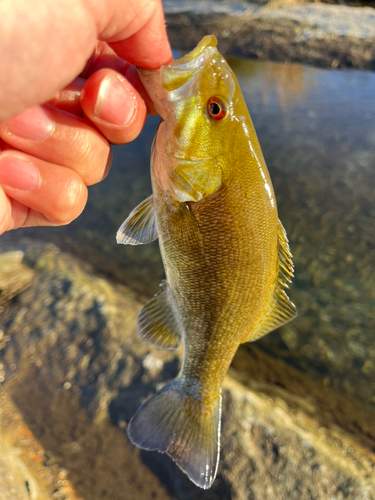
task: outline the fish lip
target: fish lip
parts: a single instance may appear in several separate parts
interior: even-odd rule
[[[160,83],[163,89],[171,94],[176,91],[175,98],[179,94],[179,90],[189,83],[195,80],[204,68],[208,66],[216,54],[218,54],[216,46],[217,42],[214,36],[209,35],[205,37],[196,48],[181,58],[174,61],[168,65],[160,67]]]
[[[195,68],[195,64],[198,58],[202,58],[206,60],[212,58],[212,52],[216,52],[217,42],[216,37],[212,35],[206,35],[201,41],[194,49],[180,58],[171,62],[166,68],[184,69],[188,69]],[[208,53],[211,55],[207,58]]]

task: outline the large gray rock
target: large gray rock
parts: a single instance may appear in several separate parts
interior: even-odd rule
[[[271,2],[264,6],[259,3],[225,3],[214,1],[190,1],[185,2],[163,1],[166,16],[168,33],[173,47],[183,49],[191,49],[205,34],[214,34],[218,39],[221,52],[272,60],[300,62],[327,67],[352,67],[375,70],[375,10],[371,8],[358,8],[316,3],[311,4],[283,6],[278,2]]]
[[[0,352],[1,373],[3,388],[12,398],[34,435],[55,463],[67,469],[73,485],[84,500],[108,498],[112,500],[152,499],[218,499],[246,500],[255,498],[270,499],[357,499],[370,500],[375,498],[375,462],[372,452],[375,440],[371,432],[363,423],[366,417],[373,422],[373,415],[369,410],[360,417],[352,416],[353,428],[342,427],[333,414],[326,416],[319,406],[322,402],[313,396],[320,390],[310,381],[306,381],[304,394],[292,394],[265,379],[252,381],[246,368],[249,359],[246,350],[241,350],[235,361],[236,370],[225,380],[222,435],[222,457],[217,478],[211,490],[203,491],[192,485],[167,456],[135,449],[129,442],[125,432],[127,423],[139,404],[178,372],[179,356],[155,350],[140,341],[135,331],[136,317],[143,301],[129,288],[113,284],[92,274],[89,267],[80,261],[62,253],[55,246],[33,243],[24,246],[25,252],[24,263],[36,273],[32,284],[8,304],[2,316],[3,327],[10,339]],[[280,363],[279,381],[284,379],[287,368]],[[333,407],[328,399],[334,395],[325,393],[328,414]],[[263,354],[264,365],[276,363]]]

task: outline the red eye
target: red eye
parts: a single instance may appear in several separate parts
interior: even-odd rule
[[[219,98],[215,97],[211,97],[208,101],[207,104],[207,108],[209,115],[213,120],[218,121],[222,120],[226,115],[226,108],[224,104]]]

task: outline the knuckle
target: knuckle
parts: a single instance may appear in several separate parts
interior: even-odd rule
[[[61,190],[62,195],[55,197],[54,204],[51,208],[51,212],[49,218],[51,221],[59,225],[63,225],[68,224],[78,217],[81,213],[87,201],[87,189],[78,175],[71,175],[65,184],[64,189]]]
[[[79,173],[86,185],[92,185],[102,180],[107,169],[107,165],[110,157],[110,151],[111,149],[108,143],[104,138],[94,131],[80,129],[74,136],[71,143],[72,167]]]

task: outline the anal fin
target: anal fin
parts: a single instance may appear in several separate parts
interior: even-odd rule
[[[244,342],[254,341],[295,318],[297,314],[297,310],[295,306],[290,300],[285,291],[292,279],[294,268],[291,254],[286,233],[284,228],[280,221],[278,221],[278,268],[277,281],[273,297],[266,312],[258,326]]]
[[[178,349],[182,341],[181,328],[172,306],[172,299],[167,281],[163,281],[160,286],[161,288],[157,294],[145,305],[139,314],[137,324],[138,333],[144,341],[158,348],[172,351]]]
[[[117,233],[116,238],[117,243],[122,244],[128,244],[133,245],[146,244],[151,242],[158,238],[157,226],[156,222],[153,195],[151,195],[134,209],[120,227]]]

